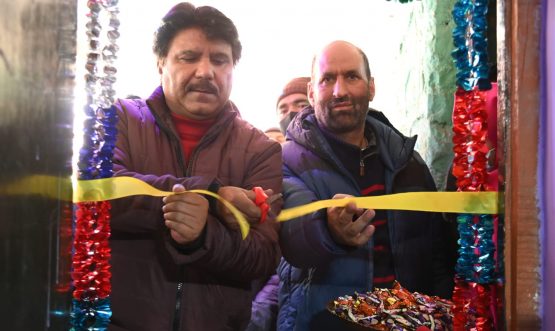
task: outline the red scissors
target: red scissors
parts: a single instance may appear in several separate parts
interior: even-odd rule
[[[262,188],[257,186],[253,188],[255,195],[255,199],[254,203],[258,206],[261,212],[260,223],[264,223],[266,221],[268,214],[271,210],[271,204],[278,199],[281,198],[281,194],[275,194],[269,197]]]

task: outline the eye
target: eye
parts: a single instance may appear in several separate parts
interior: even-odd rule
[[[200,55],[196,52],[190,51],[186,51],[179,54],[178,59],[179,61],[187,63],[192,63],[198,60],[199,56]]]
[[[218,54],[211,57],[211,59],[212,63],[216,65],[223,65],[229,63],[230,61],[229,57],[223,54]]]
[[[323,76],[321,80],[319,81],[323,84],[327,84],[333,82],[333,77],[331,76]]]
[[[179,57],[179,59],[180,61],[190,63],[195,62],[196,58],[197,57],[187,56],[181,56],[183,57]]]

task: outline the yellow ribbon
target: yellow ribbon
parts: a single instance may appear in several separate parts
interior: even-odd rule
[[[1,186],[0,187],[0,194],[9,196],[12,195],[38,195],[58,200],[67,201],[71,201],[72,197],[71,182],[70,176],[64,177],[60,177],[44,175],[31,175]]]
[[[277,220],[283,222],[324,208],[345,206],[348,202],[355,202],[357,207],[368,209],[407,210],[434,212],[467,213],[478,214],[498,214],[498,192],[411,192],[379,196],[323,200],[284,210],[278,215]],[[174,194],[173,192],[159,190],[140,180],[132,177],[113,177],[102,179],[73,181],[73,194],[72,201],[76,203],[83,202],[110,200],[135,195],[145,195],[162,197]],[[50,176],[35,175],[27,177],[14,183],[0,187],[0,194],[16,195],[21,194],[39,194],[54,198],[66,200],[70,198],[69,189],[70,178],[61,178]],[[205,190],[191,190],[186,192],[198,193],[211,196],[222,202],[233,214],[239,224],[243,238],[247,236],[250,227],[243,214],[230,203],[215,193]]]
[[[164,197],[175,193],[173,192],[160,190],[136,178],[130,177],[112,177],[102,179],[90,180],[82,181],[84,180],[75,181],[73,189],[73,200],[75,203],[82,202],[99,201],[116,199],[129,196],[138,195],[146,195],[160,197]],[[202,194],[214,197],[224,204],[232,213],[238,222],[242,234],[243,240],[247,236],[250,227],[243,214],[229,202],[218,195],[210,191],[197,189],[198,190],[189,190],[185,192]]]
[[[358,208],[373,209],[425,211],[431,212],[467,213],[480,214],[498,214],[498,209],[497,202],[498,196],[498,192],[410,192],[378,196],[323,200],[296,207],[283,210],[277,217],[277,221],[286,221],[324,208],[335,207],[342,207],[351,202],[355,202]]]
[[[75,203],[82,202],[105,201],[135,195],[145,195],[162,197],[174,194],[173,192],[159,190],[140,180],[132,177],[118,177],[90,180],[84,180],[72,181],[70,177],[59,177],[44,175],[31,175],[8,184],[0,186],[0,195],[39,195],[44,197],[66,201],[71,201]],[[239,224],[243,239],[247,236],[250,227],[243,214],[229,202],[212,192],[205,190],[190,190],[183,193],[190,192],[212,196],[222,202],[232,213]],[[71,192],[73,187],[73,197]]]

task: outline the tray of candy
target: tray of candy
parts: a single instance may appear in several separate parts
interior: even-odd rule
[[[346,330],[369,330],[435,330],[439,331],[452,330],[452,302],[441,298],[408,291],[396,282],[392,289],[376,289],[372,292],[358,293],[338,297],[328,303],[327,309],[330,313],[343,321]]]

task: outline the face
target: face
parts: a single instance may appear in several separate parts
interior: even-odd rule
[[[373,79],[366,76],[364,62],[362,56],[356,47],[346,42],[334,42],[326,47],[316,59],[313,70],[312,80],[309,86],[309,99],[315,110],[316,118],[327,130],[336,134],[345,134],[363,130],[369,102],[373,99],[375,90]]]
[[[278,116],[280,121],[284,118],[291,112],[299,112],[305,107],[309,105],[308,97],[304,94],[300,93],[295,93],[287,96],[281,99],[278,104],[277,107]]]
[[[158,60],[158,67],[167,104],[172,112],[196,120],[210,119],[218,115],[228,100],[231,92],[233,67],[232,50],[229,44],[220,40],[208,40],[202,30],[195,27],[180,31],[172,40],[166,57]]]

